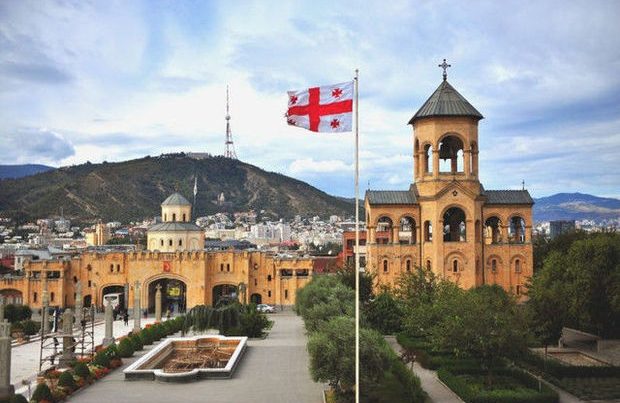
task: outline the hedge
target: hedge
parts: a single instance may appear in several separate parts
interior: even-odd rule
[[[130,339],[126,337],[126,338],[122,339],[118,346],[118,352],[120,357],[123,358],[128,358],[134,355],[134,348],[133,344]]]
[[[453,372],[445,368],[441,368],[437,373],[439,379],[458,395],[467,403],[555,403],[559,402],[559,395],[543,383],[541,392],[537,391],[539,386],[538,380],[525,372],[517,369],[498,369],[493,372],[497,375],[508,376],[517,379],[531,389],[531,392],[522,391],[504,390],[483,391],[476,393],[464,379],[457,377],[464,374],[475,375],[482,375],[486,372],[482,370],[465,370]]]
[[[543,356],[530,351],[522,357],[522,361],[533,366],[540,371],[559,379],[564,378],[612,377],[620,376],[620,367],[608,366],[575,366],[565,365],[551,357],[547,357],[546,364]]]

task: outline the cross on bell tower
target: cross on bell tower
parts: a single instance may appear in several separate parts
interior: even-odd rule
[[[437,66],[443,69],[443,81],[446,81],[447,79],[447,68],[452,67],[451,64],[449,64],[447,63],[445,58],[444,58],[442,63]]]

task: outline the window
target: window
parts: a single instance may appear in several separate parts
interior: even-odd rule
[[[186,220],[186,215],[184,212],[183,217],[183,222],[187,221]]]
[[[160,239],[160,246],[164,246],[164,240],[162,239]]]
[[[288,290],[285,290],[285,299],[288,299]]]
[[[110,272],[112,273],[114,270],[114,265],[112,264],[110,264]]]
[[[408,259],[406,261],[406,271],[409,272],[411,271],[411,261],[412,260]]]
[[[51,302],[54,302],[55,297],[55,293],[53,292],[50,293],[50,298]]]
[[[120,272],[120,264],[117,264],[117,272]]]
[[[78,282],[78,280],[76,276],[73,276],[73,282],[76,283]]]
[[[230,264],[226,264],[227,273],[228,272],[230,272]]]
[[[271,281],[272,280],[272,276],[270,275],[267,276],[267,281]]]
[[[92,287],[92,283],[91,280],[88,280],[88,286],[89,288]]]
[[[516,295],[521,295],[521,285],[517,285],[516,288]]]
[[[224,270],[224,264],[222,264],[224,263],[220,264],[220,271],[223,272]]]
[[[516,259],[515,262],[515,273],[521,273],[521,263],[520,259]]]
[[[167,221],[167,214],[164,214],[164,221]]]
[[[388,272],[388,262],[387,260],[383,260],[383,272],[386,273]]]
[[[426,262],[426,269],[429,271],[431,271],[432,267],[431,262],[432,261],[428,260]]]
[[[257,286],[257,279],[254,279],[254,286]]]
[[[168,242],[169,246],[172,246],[173,244],[172,238],[171,240],[170,238]]]
[[[459,271],[458,262],[456,259],[454,260],[453,261],[452,269],[453,273],[457,273]]]
[[[424,240],[428,242],[431,242],[432,240],[432,225],[430,221],[425,221],[424,226]]]
[[[271,291],[268,291],[268,297],[271,297]]]
[[[466,217],[464,211],[457,207],[451,207],[443,214],[443,222],[444,226],[443,233],[443,242],[462,242],[466,241],[466,227],[465,223]]]
[[[34,292],[33,295],[33,300],[36,304],[38,297],[38,296],[37,292]]]
[[[76,293],[74,293],[73,295],[73,299],[75,302],[76,298]]]
[[[173,222],[176,221],[176,214],[174,213],[173,212],[172,219]]]
[[[180,238],[178,241],[178,246],[182,246],[182,241]]]
[[[496,273],[497,271],[497,261],[496,259],[492,259],[491,262],[491,271],[492,273]]]

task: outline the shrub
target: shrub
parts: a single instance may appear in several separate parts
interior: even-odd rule
[[[11,333],[16,332],[24,332],[24,327],[22,323],[20,322],[13,322],[10,327],[10,331]]]
[[[138,336],[140,335],[133,335],[129,337],[129,339],[133,345],[134,351],[138,351],[142,350],[144,346],[143,345],[142,339]]]
[[[9,304],[5,306],[5,317],[10,323],[14,323],[30,319],[32,315],[31,309],[25,305],[21,305]]]
[[[620,367],[608,366],[575,366],[565,365],[558,361],[550,357],[547,357],[546,362],[544,357],[535,353],[529,352],[521,357],[522,361],[535,367],[540,371],[548,374],[556,378],[575,378],[598,377],[605,377],[620,376]]]
[[[125,338],[119,343],[118,348],[118,352],[120,357],[123,358],[127,358],[131,357],[134,353],[134,348],[133,344],[129,338]]]
[[[87,365],[83,362],[79,362],[75,365],[74,370],[74,374],[84,379],[89,378],[91,375]]]
[[[240,317],[240,325],[239,327],[241,335],[249,337],[262,337],[265,329],[269,328],[271,322],[264,313],[258,311],[253,303],[243,308]]]
[[[72,390],[76,389],[77,385],[76,386],[75,380],[71,371],[67,370],[62,373],[58,381],[58,385],[69,389]]]
[[[154,340],[153,332],[152,332],[151,328],[146,328],[141,331],[140,332],[138,336],[141,340],[143,344],[144,345],[148,345],[153,344]]]
[[[10,403],[28,403],[28,401],[23,395],[19,394],[16,394],[12,396],[10,400]]]
[[[110,368],[110,363],[112,359],[119,358],[118,349],[117,351],[116,345],[113,344],[101,351],[96,354],[92,362],[96,365],[103,367]]]
[[[47,385],[46,383],[41,383],[37,385],[31,398],[31,401],[35,402],[39,402],[44,401],[53,402],[54,400],[51,391]]]
[[[40,323],[38,323],[28,319],[21,322],[22,326],[23,326],[23,330],[26,335],[34,335],[38,333],[40,329]]]

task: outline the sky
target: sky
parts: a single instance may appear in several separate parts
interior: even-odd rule
[[[579,192],[620,198],[620,1],[614,1],[305,1],[103,1],[67,0],[45,1],[9,0],[0,2],[0,164],[40,163],[58,167],[90,162],[118,161],[182,151],[224,154],[226,85],[230,88],[231,125],[237,156],[244,162],[300,179],[334,195],[351,197],[354,193],[354,137],[351,133],[317,134],[286,125],[287,91],[348,81],[359,68],[360,120],[360,181],[362,194],[366,188],[405,190],[413,180],[412,129],[407,122],[441,82],[442,70],[437,66],[445,57],[451,65],[447,80],[485,116],[479,126],[480,178],[486,189],[520,189],[523,182],[535,198],[561,192]]]

